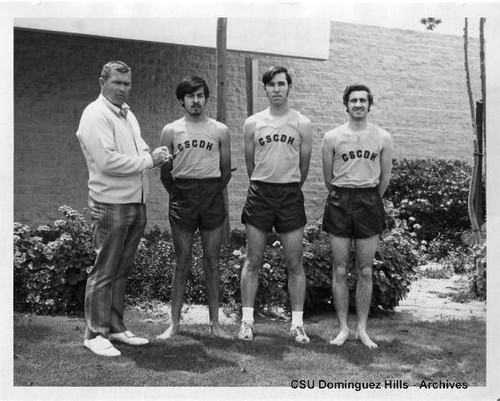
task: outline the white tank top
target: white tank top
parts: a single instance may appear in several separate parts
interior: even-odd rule
[[[174,133],[173,144],[173,151],[177,153],[173,161],[172,175],[174,178],[189,178],[193,179],[212,178],[221,178],[220,165],[219,139],[216,135],[216,127],[217,123],[214,119],[208,118],[203,123],[189,123],[184,117],[172,123]]]
[[[360,133],[347,131],[346,125],[341,126],[336,129],[336,134],[334,137],[334,144],[333,177],[332,184],[341,187],[361,188],[374,187],[378,186],[381,172],[380,155],[382,150],[381,137],[378,127],[372,124],[368,124],[367,129]]]
[[[255,167],[251,177],[251,181],[260,181],[272,183],[292,183],[301,181],[300,162],[300,152],[301,138],[298,126],[300,113],[294,110],[290,110],[288,114],[283,120],[279,120],[269,115],[268,109],[255,115],[257,121],[254,134],[254,140],[255,148],[254,159]]]

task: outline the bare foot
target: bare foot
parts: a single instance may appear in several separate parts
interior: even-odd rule
[[[356,334],[356,338],[360,340],[364,345],[371,349],[374,349],[378,347],[378,345],[373,342],[365,331],[357,331]]]
[[[330,341],[330,344],[339,346],[343,345],[348,338],[349,336],[349,331],[340,331],[336,338]]]
[[[177,327],[174,328],[174,327],[172,324],[165,332],[160,335],[159,335],[155,338],[158,340],[165,340],[173,337],[178,334],[179,328]]]
[[[219,326],[221,325],[214,326],[210,325],[209,328],[209,330],[210,334],[216,337],[224,339],[233,339],[233,336],[228,333]]]

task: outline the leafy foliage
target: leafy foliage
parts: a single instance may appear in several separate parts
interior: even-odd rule
[[[449,253],[442,261],[444,269],[458,273],[467,274],[469,278],[470,296],[482,300],[486,300],[486,277],[487,273],[486,266],[486,242],[479,244],[475,244],[469,247],[463,246]]]
[[[461,161],[427,160],[399,160],[394,162],[393,175],[386,195],[399,210],[400,218],[405,221],[410,232],[414,234],[419,246],[418,253],[422,262],[427,261],[444,263],[446,270],[459,274],[469,274],[471,293],[479,299],[486,299],[486,260],[481,254],[486,252],[486,244],[476,245],[470,239],[470,222],[468,214],[468,195],[472,169],[469,164]],[[485,222],[486,215],[479,217]],[[484,214],[486,208],[484,203],[482,209]]]
[[[373,285],[372,308],[393,309],[407,294],[418,264],[431,261],[443,263],[448,271],[469,274],[471,294],[480,299],[486,298],[486,243],[475,245],[466,238],[470,226],[467,209],[468,186],[471,169],[468,164],[457,161],[429,160],[402,160],[394,162],[393,177],[386,195],[387,229],[379,242],[373,268]],[[83,308],[86,277],[95,260],[91,229],[83,214],[63,205],[59,210],[65,218],[35,229],[14,222],[14,306],[16,310],[47,314],[80,312]],[[170,235],[156,227],[144,235],[139,246],[133,269],[129,277],[126,295],[129,302],[170,301],[172,277],[175,265],[175,254]],[[303,243],[303,260],[307,283],[306,308],[313,310],[332,307],[331,282],[331,251],[328,235],[322,231],[319,223],[306,228]],[[288,276],[278,235],[269,234],[264,254],[263,266],[259,271],[259,285],[255,306],[262,311],[276,306],[289,311]],[[237,310],[241,304],[240,279],[246,256],[246,244],[245,231],[231,230],[230,241],[220,249],[220,302],[231,310]],[[206,303],[205,280],[200,236],[196,235],[193,244],[192,263],[186,289],[185,302]],[[353,295],[356,284],[356,271],[352,269],[353,255],[347,283]]]
[[[470,288],[472,293],[478,298],[482,300],[486,300],[487,288],[487,268],[486,270],[487,265],[486,242],[478,245],[474,245],[472,249],[472,259],[473,263],[468,271],[469,271],[470,281]]]
[[[156,228],[141,242],[129,282],[127,292],[127,299],[134,301],[153,299],[166,302],[171,301],[171,284],[173,272],[175,265],[175,252],[173,246],[165,244],[169,237],[168,233],[162,233]],[[244,231],[236,229],[231,231],[230,240],[220,249],[220,300],[227,310],[236,311],[241,305],[241,295],[240,286],[241,274],[246,258],[246,240]],[[263,267],[259,271],[259,288],[257,293],[255,306],[259,310],[263,310],[272,305],[280,305],[288,302],[286,287],[287,277],[279,242],[274,244],[269,243],[265,250]],[[188,303],[207,303],[203,254],[201,239],[197,232],[194,236],[190,266],[184,299]]]
[[[403,160],[394,161],[393,177],[385,195],[399,210],[400,217],[408,222],[408,228],[417,234],[418,241],[424,240],[430,242],[437,239],[450,240],[457,244],[460,240],[460,234],[470,228],[470,222],[468,216],[468,196],[471,168],[469,164],[459,161],[431,160]]]
[[[385,207],[388,217],[388,226],[393,227],[380,238],[373,265],[373,279],[372,310],[379,308],[386,310],[393,310],[407,295],[418,264],[416,242],[411,234],[407,229],[405,222],[398,218],[397,211],[390,202],[385,201]],[[321,308],[333,304],[331,292],[331,274],[332,258],[328,235],[320,232],[319,222],[316,226],[308,229],[305,236],[308,242],[305,247],[304,258],[304,267],[306,272],[308,291],[306,306],[310,309]],[[351,258],[348,268],[348,283],[350,294],[350,307],[355,306],[355,291],[357,280],[357,275],[354,267],[355,259],[355,252],[354,247],[351,252]]]
[[[373,283],[372,307],[377,306],[387,310],[391,310],[398,305],[400,300],[404,299],[407,296],[411,282],[415,277],[416,269],[418,265],[418,259],[417,244],[412,235],[407,229],[406,222],[395,215],[396,211],[392,207],[389,202],[386,202],[386,211],[393,214],[395,225],[393,229],[384,233],[377,249],[373,269],[374,274]]]
[[[53,226],[41,226],[33,233],[30,228],[16,223],[15,228],[15,239],[16,309],[28,309],[37,313],[69,313],[82,310],[86,275],[94,261],[90,229],[82,215],[65,206],[60,209],[68,219],[56,221]],[[142,302],[150,300],[170,301],[172,276],[175,265],[175,254],[170,236],[156,227],[141,240],[128,282],[127,297],[128,302]],[[374,268],[374,305],[391,310],[407,293],[413,269],[410,248],[411,244],[401,229],[393,229],[389,235],[381,241]],[[331,253],[328,235],[322,233],[319,224],[306,229],[303,257],[308,289],[307,307],[313,309],[331,305]],[[276,306],[289,311],[288,276],[280,243],[276,234],[270,234],[266,245],[262,267],[259,271],[259,288],[257,293],[255,306],[260,312]],[[232,230],[230,242],[221,248],[220,279],[221,301],[229,310],[236,310],[241,304],[240,279],[246,256],[246,240],[244,231]],[[200,237],[196,235],[194,240],[191,267],[184,302],[206,303],[205,276],[202,260],[202,249]],[[349,286],[355,288],[355,273],[351,271]]]
[[[126,294],[126,299],[132,303],[149,300],[150,298],[166,301],[171,300],[171,284],[174,266],[175,266],[175,255],[172,242],[170,236],[167,232],[162,232],[158,227],[154,227],[153,229],[144,235],[139,244],[133,267],[129,275]]]
[[[95,255],[92,248],[92,235],[91,230],[83,215],[67,206],[62,206],[58,209],[66,218],[57,220],[51,225],[42,225],[34,230],[25,225],[14,223],[14,305],[17,310],[28,310],[41,314],[69,313],[83,309],[84,295],[87,273],[92,266],[95,259]]]

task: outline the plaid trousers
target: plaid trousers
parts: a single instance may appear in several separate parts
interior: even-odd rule
[[[108,338],[110,333],[116,333],[125,331],[126,327],[123,321],[124,309],[124,298],[128,274],[133,263],[136,252],[147,222],[146,205],[141,203],[123,204],[111,204],[98,202],[89,197],[89,206],[92,218],[93,242],[96,253],[95,263],[87,279],[84,310],[86,323],[85,339],[92,339],[99,335]]]

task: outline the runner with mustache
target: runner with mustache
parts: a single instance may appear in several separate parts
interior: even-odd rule
[[[390,182],[393,156],[393,145],[390,133],[367,121],[367,117],[373,102],[373,96],[369,88],[364,85],[351,85],[344,90],[343,101],[349,116],[348,122],[326,133],[323,139],[322,148],[323,172],[326,187],[329,193],[326,203],[323,221],[323,230],[329,233],[332,250],[333,260],[332,290],[340,331],[330,344],[340,346],[349,338],[348,314],[349,293],[347,279],[352,240],[355,247],[355,266],[357,277],[356,300],[357,321],[356,337],[370,349],[378,347],[367,334],[366,327],[370,308],[372,292],[372,267],[379,237],[385,227],[385,215],[382,198]]]
[[[209,89],[205,80],[196,76],[190,76],[182,81],[177,87],[176,96],[184,111],[183,117],[165,126],[161,134],[160,143],[168,148],[174,156],[172,161],[161,168],[161,180],[169,195],[169,216],[176,257],[176,262],[172,283],[171,325],[157,339],[163,340],[174,336],[179,332],[180,318],[188,271],[191,261],[191,251],[195,232],[199,229],[203,248],[203,264],[205,271],[210,323],[209,330],[212,335],[223,338],[232,338],[221,328],[219,320],[219,250],[221,245],[222,229],[226,214],[226,210],[223,191],[231,177],[230,134],[227,126],[207,116],[205,110],[209,97]]]

